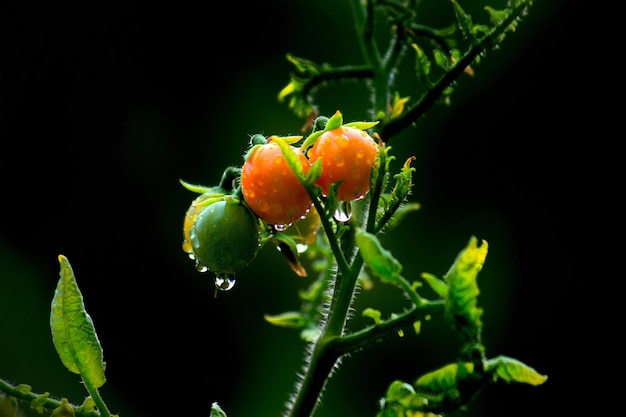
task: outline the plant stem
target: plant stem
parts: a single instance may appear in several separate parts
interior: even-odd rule
[[[21,385],[15,386],[1,379],[0,380],[0,391],[4,392],[9,395],[25,402],[32,403],[39,400],[44,396],[48,396],[48,393],[40,394],[31,392],[29,387],[25,385]],[[60,400],[52,398],[47,398],[39,405],[48,410],[53,410],[57,408],[62,404]],[[96,410],[89,412],[79,411],[77,406],[72,406],[77,417],[101,417],[101,414]]]

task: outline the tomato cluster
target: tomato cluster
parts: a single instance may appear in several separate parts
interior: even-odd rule
[[[331,185],[337,184],[336,201],[351,201],[364,198],[370,188],[370,177],[378,152],[378,145],[366,131],[355,127],[343,125],[332,129],[323,131],[310,147],[302,146],[298,148],[289,144],[288,149],[297,159],[304,175],[318,159],[321,164],[321,173],[315,184],[319,185],[323,196],[329,196]],[[311,197],[290,167],[279,145],[270,137],[263,143],[254,144],[245,157],[241,178],[241,186],[245,202],[256,215],[268,224],[277,225],[290,225],[305,216],[312,206]]]
[[[226,173],[238,172],[235,190],[225,184],[212,188],[184,185],[189,189],[202,194],[193,200],[186,213],[183,226],[183,250],[195,259],[198,269],[213,271],[218,277],[232,276],[245,268],[253,261],[265,239],[263,233],[273,234],[274,240],[278,233],[296,229],[296,234],[286,234],[280,244],[291,241],[295,244],[313,244],[320,224],[319,215],[309,216],[313,206],[313,198],[318,198],[314,188],[306,187],[305,183],[319,188],[322,197],[334,196],[335,201],[352,201],[364,198],[369,191],[371,173],[378,155],[378,143],[364,130],[373,123],[342,124],[341,114],[337,112],[325,125],[323,129],[313,133],[298,146],[294,145],[303,137],[252,136],[249,148],[245,155],[241,169],[231,168]],[[317,167],[310,178],[306,175],[313,166]]]

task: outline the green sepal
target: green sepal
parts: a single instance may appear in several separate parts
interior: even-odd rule
[[[444,277],[444,282],[450,287],[446,301],[446,316],[455,328],[470,341],[478,341],[482,325],[481,318],[483,310],[477,307],[477,298],[479,294],[477,283],[477,274],[481,271],[487,255],[488,245],[486,241],[482,240],[482,245],[478,247],[478,239],[472,235],[467,246],[460,252],[452,266]]]
[[[311,147],[312,147],[316,140],[324,133],[325,133],[325,130],[319,130],[312,133],[306,138],[301,146],[303,150],[307,150]]]
[[[351,122],[344,124],[343,123],[343,127],[351,127],[364,131],[370,129],[379,124],[379,121],[370,122],[360,121],[354,121],[356,122]]]
[[[299,141],[304,137],[302,136],[278,136],[274,135],[268,138],[268,142],[273,141],[279,138],[283,141],[289,145],[293,145]]]
[[[343,123],[343,118],[342,114],[338,109],[333,115],[333,116],[329,118],[327,122],[324,130],[327,131],[333,130],[341,127]]]
[[[490,359],[485,362],[485,367],[487,372],[493,374],[494,379],[509,382],[514,382],[528,384],[535,386],[540,385],[547,381],[548,377],[549,376],[540,374],[536,370],[516,359],[505,356],[500,356]]]
[[[220,193],[224,193],[224,191],[221,187],[217,186],[207,186],[196,184],[192,184],[188,183],[181,179],[179,181],[183,186],[185,188],[190,191],[200,194],[210,193],[214,193],[218,194]]]
[[[297,156],[292,152],[291,147],[284,138],[276,136],[272,136],[272,141],[276,143],[279,147],[289,167],[299,181],[306,185],[306,184],[310,185],[313,184],[308,182],[308,178],[305,176],[303,168]]]
[[[402,265],[390,252],[382,247],[379,240],[375,235],[365,231],[360,228],[356,229],[355,239],[360,251],[362,258],[372,274],[384,281],[390,283],[398,283],[402,269]]]
[[[318,158],[314,163],[310,165],[308,170],[305,176],[305,184],[314,184],[320,177],[322,173],[322,159]]]
[[[105,383],[106,379],[104,374],[105,366],[102,349],[91,318],[85,309],[82,295],[78,287],[71,265],[65,256],[59,254],[58,259],[60,263],[60,276],[51,305],[50,323],[54,345],[61,360],[65,367],[72,372],[80,375],[86,384],[95,388],[99,388]]]

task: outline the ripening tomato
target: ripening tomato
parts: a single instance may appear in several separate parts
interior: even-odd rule
[[[322,170],[321,175],[317,182],[320,186],[324,195],[328,195],[331,184],[342,181],[337,190],[337,201],[351,201],[363,198],[369,190],[371,172],[377,156],[378,145],[372,137],[365,131],[350,126],[343,126],[325,132],[319,137],[308,151],[310,162],[314,163],[317,159],[322,158]]]
[[[228,196],[224,198],[219,198],[202,209],[196,216],[188,232],[193,255],[199,268],[205,268],[215,273],[219,276],[228,276],[236,274],[248,266],[255,258],[260,248],[261,242],[260,226],[256,217],[239,199]]]
[[[269,224],[276,225],[289,225],[301,219],[311,208],[312,202],[306,190],[290,168],[278,144],[271,141],[271,136],[266,143],[255,145],[248,153],[241,172],[241,189],[245,202],[258,217]],[[310,166],[308,159],[295,147],[290,145],[289,148],[299,160],[305,174]]]

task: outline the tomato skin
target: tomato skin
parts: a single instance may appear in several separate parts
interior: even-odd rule
[[[341,127],[324,132],[309,149],[308,154],[311,164],[322,157],[322,173],[316,184],[321,186],[323,195],[328,195],[330,191],[330,185],[338,181],[342,181],[337,190],[337,201],[351,201],[364,198],[368,191],[370,186],[369,182],[372,169],[377,157],[378,145],[367,132],[353,127],[341,126]]]
[[[233,275],[245,269],[255,258],[260,248],[261,240],[259,222],[252,212],[239,200],[227,197],[211,203],[198,213],[189,231],[189,236],[193,255],[199,267],[205,267],[218,275]]]
[[[267,143],[257,145],[250,150],[243,165],[241,173],[241,189],[245,202],[258,217],[269,224],[276,225],[290,225],[303,217],[311,208],[312,202],[306,190],[302,184],[291,170],[278,144],[270,139]],[[310,166],[308,159],[295,147],[290,145],[289,149],[296,154],[302,165],[305,174]]]

